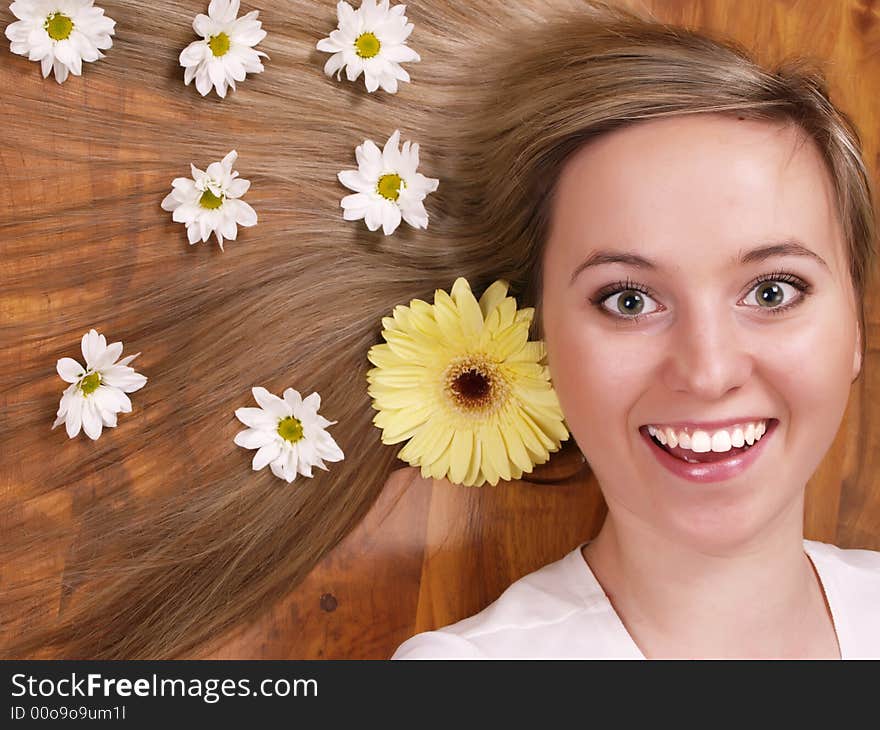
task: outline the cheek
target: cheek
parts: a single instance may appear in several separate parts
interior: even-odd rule
[[[549,365],[554,386],[571,433],[587,457],[598,448],[620,448],[621,434],[635,424],[628,424],[628,414],[632,405],[645,390],[649,381],[648,363],[653,359],[646,356],[645,348],[651,347],[650,343],[643,337],[614,337],[608,335],[607,328],[603,331],[585,317],[556,317],[551,327],[544,327]]]
[[[790,436],[803,445],[818,452],[815,460],[817,464],[833,441],[845,412],[851,388],[853,350],[856,326],[851,314],[843,307],[812,307],[810,318],[801,326],[789,328],[776,339],[775,346],[762,352],[756,364],[757,372],[764,373],[769,383],[778,393],[788,411]]]

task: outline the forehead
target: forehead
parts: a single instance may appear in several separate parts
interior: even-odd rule
[[[550,243],[558,255],[580,257],[596,248],[614,248],[654,253],[661,264],[714,256],[727,262],[735,260],[743,250],[770,239],[798,239],[831,263],[840,264],[843,245],[837,223],[832,182],[817,147],[795,126],[712,114],[693,114],[640,122],[598,137],[574,153],[563,167],[554,195]]]

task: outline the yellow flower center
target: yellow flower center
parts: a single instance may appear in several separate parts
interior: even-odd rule
[[[218,57],[225,55],[230,50],[230,40],[227,34],[223,32],[209,38],[208,44],[214,55]]]
[[[101,381],[100,374],[96,371],[95,371],[81,379],[78,385],[84,395],[89,395],[95,391],[99,386]]]
[[[222,195],[219,197],[213,194],[210,190],[205,190],[201,196],[199,202],[200,206],[207,209],[218,209],[222,204],[224,199]]]
[[[379,39],[371,32],[364,32],[356,39],[355,44],[356,51],[361,58],[371,58],[375,56],[379,53],[381,46]]]
[[[303,437],[303,430],[301,421],[294,417],[290,416],[279,421],[277,431],[282,438],[289,442],[294,443],[300,441]]]
[[[70,35],[74,26],[71,18],[59,12],[56,12],[47,17],[43,27],[51,38],[57,41],[67,39]]]
[[[483,416],[491,414],[506,403],[509,389],[506,379],[496,364],[483,354],[473,354],[465,357],[450,364],[444,376],[445,391],[449,400],[460,413],[472,416]]]
[[[394,201],[398,199],[401,186],[405,187],[405,183],[399,175],[395,174],[385,174],[380,177],[377,183],[377,192],[387,199]]]

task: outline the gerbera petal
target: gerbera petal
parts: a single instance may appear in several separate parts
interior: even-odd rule
[[[465,336],[473,338],[478,337],[483,327],[483,319],[482,312],[477,301],[474,296],[467,281],[464,277],[458,277],[454,283],[451,292],[451,296],[458,310],[463,331]]]
[[[471,463],[471,458],[473,454],[474,444],[473,434],[471,430],[465,428],[454,431],[450,452],[451,459],[449,473],[450,480],[454,482],[462,482]]]
[[[382,430],[382,443],[390,444],[409,439],[397,457],[421,469],[423,475],[467,485],[495,484],[500,480],[518,479],[536,464],[544,463],[569,435],[547,368],[543,363],[543,342],[527,343],[529,317],[520,315],[530,309],[517,310],[514,298],[506,297],[507,281],[494,282],[477,302],[466,279],[459,277],[453,284],[451,295],[440,289],[435,291],[434,304],[412,299],[409,306],[396,305],[392,317],[382,317],[384,343],[370,348],[367,359],[377,367],[367,371],[368,392],[377,413],[372,422]]]

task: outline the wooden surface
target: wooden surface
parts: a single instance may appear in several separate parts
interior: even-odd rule
[[[483,608],[515,579],[559,557],[597,532],[606,511],[596,482],[570,450],[541,473],[545,476],[577,473],[561,484],[500,483],[497,487],[467,488],[421,479],[414,468],[396,470],[370,514],[292,594],[252,624],[220,638],[198,656],[230,658],[385,658],[411,634],[450,623]],[[82,165],[68,163],[59,136],[62,118],[34,118],[32,156],[0,144],[0,278],[34,276],[34,289],[11,296],[0,293],[0,312],[5,340],[0,357],[3,409],[34,398],[49,402],[61,395],[53,361],[44,363],[45,379],[23,383],[9,376],[24,366],[31,367],[64,344],[51,339],[19,345],[29,335],[17,323],[44,310],[47,323],[66,302],[92,298],[97,313],[107,297],[121,297],[130,282],[119,282],[113,291],[97,291],[73,280],[50,302],[34,275],[51,255],[51,266],[62,275],[65,256],[100,256],[99,245],[92,242],[88,226],[62,227],[46,238],[47,218],[62,205],[69,223],[96,211],[108,217],[103,222],[137,238],[149,226],[135,218],[120,216],[110,203],[128,194],[163,189],[171,179],[169,170],[121,164],[97,181]],[[799,51],[827,59],[832,96],[854,118],[862,132],[868,166],[877,185],[880,70],[880,4],[871,0],[656,0],[647,4],[661,20],[724,31],[770,59]],[[846,546],[880,548],[880,300],[874,291],[869,298],[868,355],[838,436],[808,487],[805,536]],[[38,65],[11,54],[5,41],[0,46],[0,130],[25,103],[44,94],[66,100],[72,115],[87,102],[85,79],[72,77],[61,87],[38,78]],[[9,441],[2,449],[3,501],[23,500],[25,508],[64,519],[72,514],[71,504],[46,505],[37,493],[27,502],[29,485],[20,481],[22,456]],[[121,138],[113,149],[118,163],[149,160],[148,147]],[[145,89],[120,87],[115,112],[153,102]],[[30,454],[27,458],[47,458],[52,448],[86,448],[66,441],[57,431],[47,441],[45,454]],[[131,277],[160,275],[160,261],[146,261]],[[4,6],[0,11],[3,27],[13,18]],[[14,175],[12,169],[29,171],[26,182]],[[133,472],[142,473],[149,465],[134,465]],[[14,433],[7,422],[3,433]]]

